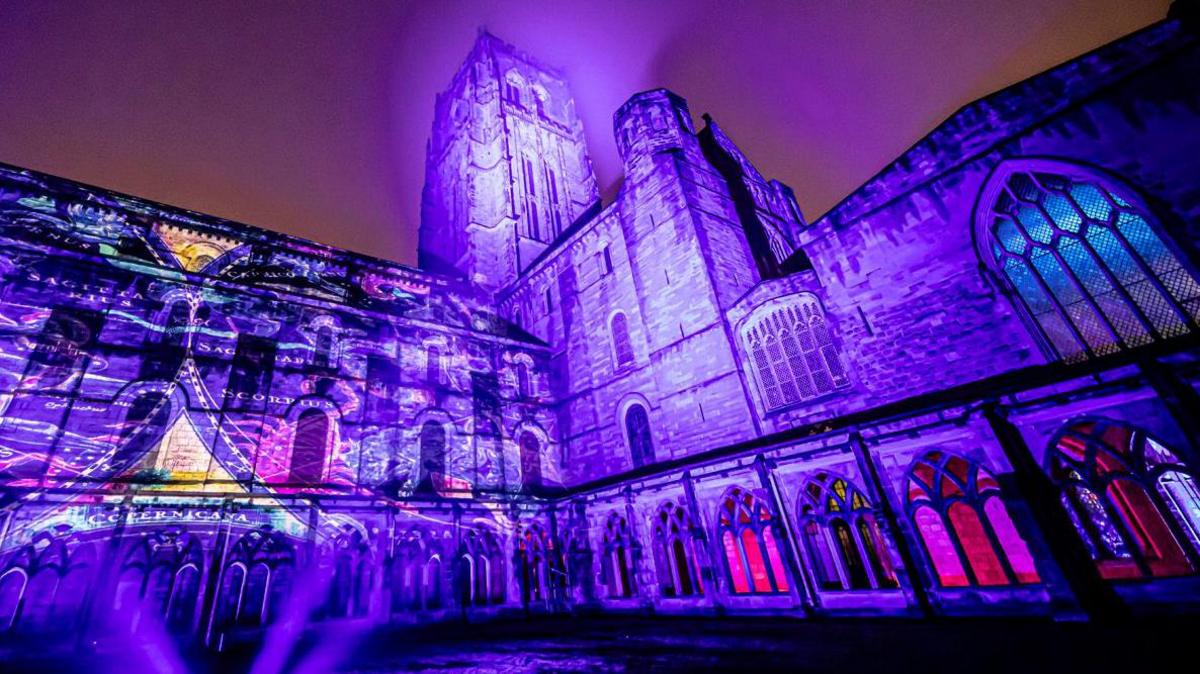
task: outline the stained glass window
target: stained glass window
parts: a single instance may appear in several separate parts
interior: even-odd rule
[[[990,586],[1041,582],[1025,540],[1018,531],[1000,497],[999,483],[986,469],[964,458],[934,450],[922,456],[909,471],[908,486],[909,514],[916,526],[940,583],[948,588],[972,585]]]
[[[849,380],[825,318],[824,312],[815,296],[803,293],[791,296],[781,303],[768,304],[753,313],[741,329],[744,350],[750,363],[762,403],[768,411],[784,408],[802,401],[812,399],[849,386]]]
[[[894,588],[898,586],[886,549],[879,544],[882,540],[869,500],[852,482],[831,473],[821,472],[808,481],[801,491],[799,508],[801,531],[818,583],[822,589],[832,590]]]
[[[1197,571],[1184,548],[1200,553],[1200,491],[1195,480],[1170,450],[1141,431],[1123,423],[1107,419],[1091,419],[1072,423],[1058,432],[1047,460],[1049,474],[1062,490],[1061,501],[1103,577],[1111,579],[1190,575]]]
[[[632,549],[629,527],[626,520],[617,513],[611,513],[606,523],[604,533],[604,554],[601,565],[602,580],[606,586],[609,597],[622,598],[633,596]]]
[[[738,487],[728,489],[722,500],[718,513],[718,532],[724,547],[734,593],[783,593],[789,591],[789,586],[782,549],[777,543],[773,527],[774,517],[764,503],[753,494]]]
[[[988,215],[989,251],[1002,276],[1011,284],[1048,342],[1064,361],[1074,362],[1190,332],[1200,317],[1200,284],[1164,239],[1152,215],[1131,194],[1107,181],[1071,166],[1057,172],[1034,170],[1004,172],[996,180],[1002,181]]]

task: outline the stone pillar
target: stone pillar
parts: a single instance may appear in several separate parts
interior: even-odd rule
[[[1011,490],[1028,505],[1028,510],[1057,566],[1048,568],[1043,563],[1038,565],[1039,573],[1045,576],[1047,571],[1061,574],[1066,587],[1055,587],[1054,578],[1047,579],[1056,613],[1073,613],[1080,607],[1093,620],[1118,620],[1128,615],[1128,610],[1110,584],[1101,578],[1097,568],[1059,499],[1059,491],[1035,460],[1019,431],[995,402],[983,406],[983,415],[1013,469],[1012,481],[1000,476],[1002,491]]]
[[[693,549],[707,557],[707,564],[701,566],[700,581],[706,595],[718,614],[724,613],[725,608],[722,601],[721,586],[717,579],[720,572],[719,564],[724,564],[724,555],[720,547],[720,543],[715,537],[711,537],[708,529],[704,526],[705,522],[695,490],[694,483],[690,471],[684,471],[683,476],[684,489],[694,533],[693,542],[699,542],[700,546],[692,545]]]
[[[202,598],[203,613],[200,626],[202,630],[204,645],[211,646],[220,598],[220,588],[223,580],[232,520],[229,514],[234,502],[228,499],[221,505],[221,516],[215,541],[211,564],[206,574]]]
[[[1139,368],[1148,383],[1165,405],[1172,419],[1188,440],[1188,447],[1172,447],[1194,476],[1200,474],[1200,414],[1200,394],[1186,382],[1182,380],[1166,366],[1157,360],[1151,359],[1139,363]]]
[[[652,574],[645,568],[644,559],[644,546],[639,531],[639,524],[633,504],[633,493],[631,485],[627,485],[624,491],[625,503],[625,516],[630,535],[631,581],[633,585],[632,589],[634,596],[638,598],[643,607],[652,612],[654,607],[653,598],[647,594],[650,585],[642,581]]]
[[[933,609],[917,557],[913,554],[909,541],[901,527],[898,515],[883,481],[874,458],[866,446],[860,433],[856,430],[850,433],[848,440],[861,472],[865,475],[867,492],[875,502],[884,519],[884,537],[892,543],[900,557],[908,584],[918,608],[923,616],[930,617],[934,615]]]
[[[83,618],[77,631],[76,649],[85,649],[93,625],[106,623],[98,614],[97,606],[112,605],[120,564],[120,554],[129,512],[131,510],[133,497],[129,493],[118,507],[120,516],[108,541],[107,552],[103,559],[93,586],[87,594],[82,610]],[[10,518],[16,515],[15,510],[10,513]]]
[[[808,576],[796,546],[798,540],[793,531],[794,522],[785,505],[772,473],[773,461],[770,466],[764,456],[760,454],[755,459],[754,466],[760,482],[768,494],[779,525],[774,528],[778,536],[787,540],[776,540],[777,547],[781,547],[788,570],[792,576],[790,591],[805,613],[811,615],[816,607],[815,602],[815,594],[811,590],[815,585]]]

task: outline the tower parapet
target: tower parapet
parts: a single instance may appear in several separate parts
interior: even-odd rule
[[[638,93],[629,98],[614,114],[614,134],[618,150],[627,175],[639,174],[639,162],[654,155],[673,150],[697,149],[693,124],[686,100],[667,89],[659,88]]]

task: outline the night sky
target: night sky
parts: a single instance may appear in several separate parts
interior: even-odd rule
[[[0,9],[0,160],[66,177],[404,262],[414,261],[425,143],[430,130],[433,102],[467,52],[480,25],[564,70],[571,82],[603,191],[611,197],[621,173],[611,135],[611,114],[633,92],[664,85],[688,98],[694,115],[710,111],[765,174],[791,184],[807,216],[813,220],[962,104],[1163,18],[1170,0],[804,0],[761,2],[656,0],[641,2],[428,2],[6,2]]]

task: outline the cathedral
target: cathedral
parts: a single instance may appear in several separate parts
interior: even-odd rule
[[[154,630],[214,650],[254,641],[279,620],[381,625],[563,613],[897,617],[1020,616],[1082,620],[1197,612],[1200,601],[1200,40],[1194,24],[1169,19],[962,107],[818,220],[807,221],[791,188],[761,174],[727,129],[666,88],[635,93],[613,115],[613,134],[625,177],[611,202],[602,201],[569,84],[559,71],[484,31],[436,101],[421,208],[418,269],[11,166],[0,168],[0,638],[68,643]]]

